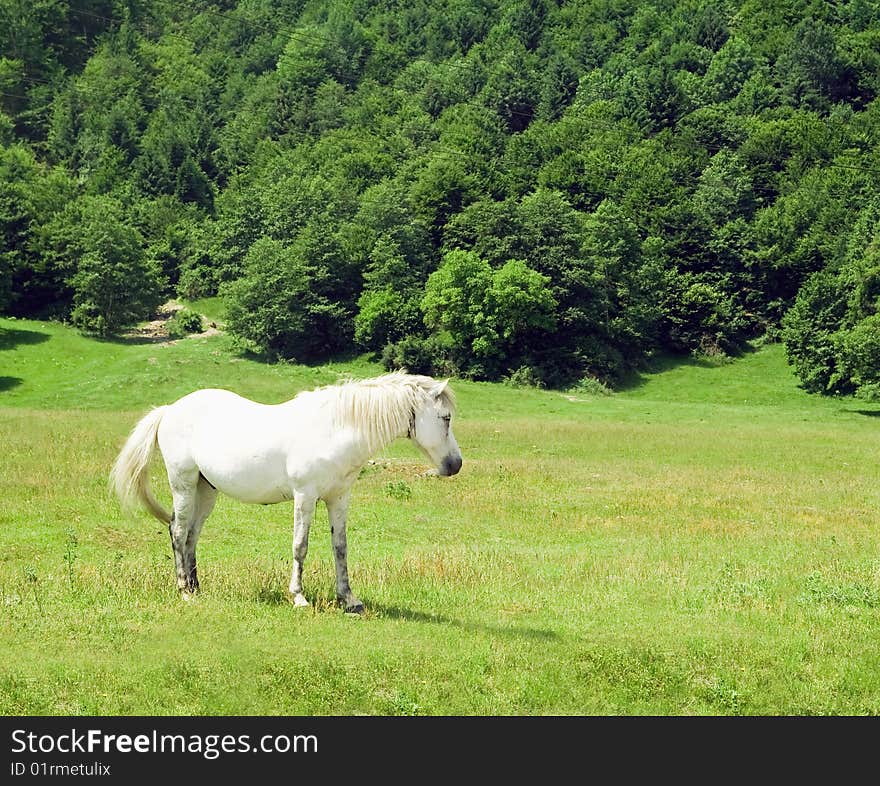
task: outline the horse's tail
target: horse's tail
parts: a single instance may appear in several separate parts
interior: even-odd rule
[[[124,509],[133,509],[138,501],[154,516],[165,523],[171,523],[171,514],[163,508],[153,495],[149,483],[149,463],[157,445],[157,432],[166,407],[160,406],[152,410],[138,422],[123,447],[110,473],[110,483]]]

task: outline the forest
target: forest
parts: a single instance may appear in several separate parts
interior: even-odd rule
[[[0,0],[0,314],[69,322],[88,333],[111,336],[150,316],[165,300],[223,297],[228,330],[243,347],[272,359],[315,362],[353,351],[374,353],[389,368],[544,386],[617,385],[657,354],[736,355],[757,341],[783,341],[788,360],[809,392],[880,398],[880,4],[866,0],[831,2],[732,0],[375,0],[216,0]]]

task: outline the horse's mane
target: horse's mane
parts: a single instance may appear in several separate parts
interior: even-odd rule
[[[336,423],[341,426],[353,426],[363,432],[371,452],[379,450],[407,431],[414,413],[420,409],[430,398],[432,389],[438,384],[437,380],[427,376],[410,374],[404,371],[396,371],[381,376],[360,380],[348,380],[318,389],[315,393],[326,397]],[[453,413],[455,408],[454,395],[447,384],[441,395],[439,402]]]

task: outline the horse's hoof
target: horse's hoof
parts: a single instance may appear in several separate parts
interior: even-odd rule
[[[307,600],[302,593],[297,593],[292,597],[292,602],[295,607],[306,607],[310,605],[308,600]]]
[[[359,600],[354,600],[349,602],[345,603],[344,607],[345,613],[350,614],[364,614],[364,604]]]

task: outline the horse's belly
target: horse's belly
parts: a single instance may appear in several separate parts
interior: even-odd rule
[[[213,486],[227,495],[246,503],[263,504],[272,504],[291,499],[293,495],[289,488],[280,486],[271,486],[257,487],[253,484],[242,484],[227,480],[221,481],[216,484],[209,479]]]
[[[224,432],[218,430],[209,435],[202,435],[194,445],[193,456],[201,473],[210,484],[220,491],[243,502],[265,504],[275,503],[292,498],[293,494],[286,470],[286,453],[282,446],[274,443],[270,438],[256,439],[252,433],[250,442],[237,433],[238,439],[229,439],[232,435],[229,430]],[[238,446],[231,450],[233,444]]]
[[[234,498],[246,503],[269,504],[280,502],[292,498],[293,494],[285,473],[276,469],[262,472],[255,466],[236,468],[225,466],[220,462],[200,462],[200,471],[207,481],[216,489]]]

